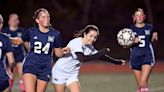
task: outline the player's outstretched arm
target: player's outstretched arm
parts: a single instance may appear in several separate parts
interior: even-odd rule
[[[122,59],[117,59],[112,57],[107,54],[103,55],[105,56],[100,57],[100,59],[105,61],[110,62],[117,65],[125,65],[126,61]]]
[[[102,50],[95,54],[91,55],[83,55],[85,54],[81,52],[77,52],[75,53],[77,56],[78,60],[83,61],[81,62],[85,62],[93,60],[98,59],[110,51],[110,49],[108,48],[106,48]]]

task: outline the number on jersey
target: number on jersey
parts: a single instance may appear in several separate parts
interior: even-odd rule
[[[143,35],[138,37],[141,39],[140,42],[139,47],[145,47],[145,36]]]
[[[44,46],[42,46],[42,43],[38,41],[37,40],[34,44],[34,53],[41,54],[42,50],[44,53],[44,54],[48,54],[50,46],[50,43],[48,43]]]

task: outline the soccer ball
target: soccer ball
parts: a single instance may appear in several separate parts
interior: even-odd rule
[[[123,28],[125,29],[120,30],[117,35],[117,40],[120,45],[126,48],[126,47],[130,47],[134,42],[135,38],[135,36],[132,30],[128,28]]]

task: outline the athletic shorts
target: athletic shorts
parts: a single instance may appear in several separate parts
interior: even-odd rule
[[[9,81],[7,80],[5,81],[1,81],[0,84],[0,92],[2,92],[7,88],[9,87]]]
[[[49,82],[51,77],[51,68],[52,70],[51,65],[47,65],[37,64],[33,64],[27,63],[29,64],[25,63],[29,61],[25,61],[23,65],[23,74],[28,73],[34,74],[34,75],[38,77],[36,78],[44,81]]]
[[[23,62],[24,57],[23,53],[19,53],[21,52],[17,53],[14,53],[15,63],[16,64],[22,62]]]
[[[54,67],[53,66],[52,73],[52,83],[55,84],[66,84],[66,86],[67,86],[72,83],[76,81],[79,81],[78,77],[78,73],[71,73],[65,72],[61,70]]]
[[[131,68],[135,70],[141,70],[142,65],[148,64],[149,65],[153,66],[155,63],[155,61],[152,54],[150,53],[145,54],[140,56],[141,55],[131,55],[131,60],[130,65],[131,63]]]

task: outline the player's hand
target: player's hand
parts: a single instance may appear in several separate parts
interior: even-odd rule
[[[156,43],[158,40],[158,33],[156,32],[152,34],[152,39],[150,40],[154,43]]]
[[[117,65],[125,65],[126,61],[122,59],[112,62]]]
[[[106,48],[104,49],[100,50],[106,53],[110,52],[110,49],[108,48]]]
[[[134,41],[134,43],[139,43],[141,40],[141,38],[137,37],[136,37]]]
[[[125,65],[126,61],[121,59],[122,64],[120,65]]]
[[[67,54],[71,52],[71,51],[69,47],[65,47],[63,48],[62,49],[64,54]]]

